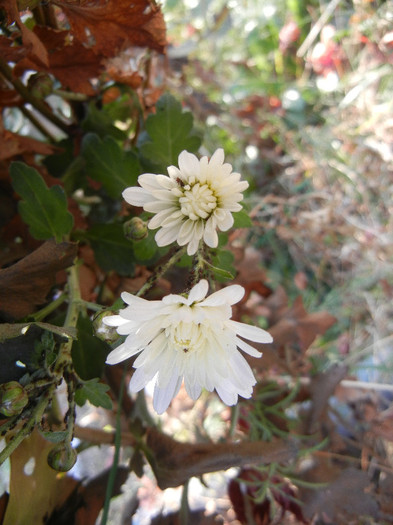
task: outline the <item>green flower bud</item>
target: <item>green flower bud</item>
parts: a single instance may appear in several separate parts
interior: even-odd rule
[[[53,89],[53,81],[51,77],[46,73],[39,72],[31,75],[28,80],[28,87],[30,91],[33,96],[40,99],[44,99],[52,93]]]
[[[134,217],[127,221],[124,225],[124,234],[128,239],[136,241],[141,240],[147,237],[148,233],[147,223],[138,217]]]
[[[28,402],[28,396],[24,389],[22,385],[16,381],[12,381],[0,385],[0,413],[7,417],[11,417],[20,413],[27,404]]]
[[[110,344],[116,341],[119,337],[115,327],[107,326],[109,325],[104,324],[103,319],[106,317],[114,315],[114,312],[106,310],[107,311],[100,312],[96,314],[93,320],[93,325],[94,335],[95,335],[102,340]]]
[[[70,470],[74,465],[76,461],[77,457],[77,452],[71,446],[69,442],[64,442],[56,445],[54,448],[49,451],[47,459],[48,465],[55,470],[59,472],[66,472]]]

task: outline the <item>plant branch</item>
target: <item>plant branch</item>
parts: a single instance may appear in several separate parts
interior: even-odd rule
[[[29,90],[19,79],[14,77],[12,69],[7,63],[7,62],[0,58],[0,71],[7,80],[13,85],[16,90],[23,98],[27,102],[28,102],[46,118],[65,133],[69,134],[69,126],[52,112],[50,108],[41,100],[33,96]]]

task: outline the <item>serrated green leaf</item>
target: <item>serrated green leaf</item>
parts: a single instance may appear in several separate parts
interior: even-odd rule
[[[87,317],[83,316],[79,316],[77,326],[78,338],[73,343],[71,352],[74,368],[81,379],[86,380],[98,377],[101,377],[103,370],[106,358],[111,349],[107,343],[94,335],[93,326],[92,321]]]
[[[201,139],[193,130],[193,117],[191,113],[183,111],[180,103],[171,95],[165,94],[158,101],[156,107],[156,113],[148,117],[145,123],[146,130],[148,135],[147,140],[140,145],[140,150],[143,156],[153,164],[158,166],[162,172],[165,172],[166,168],[171,165],[177,164],[179,154],[184,150],[191,152],[196,152],[201,144]]]
[[[101,183],[109,196],[114,199],[119,199],[123,190],[127,187],[136,185],[138,176],[141,171],[138,159],[134,153],[130,151],[124,151],[119,145],[113,137],[107,136],[103,140],[97,135],[93,133],[88,133],[84,138],[82,142],[82,155],[86,162],[86,166],[89,177]]]
[[[122,224],[97,224],[91,228],[86,232],[76,234],[76,238],[86,240],[90,243],[94,251],[97,263],[105,271],[115,271],[121,275],[127,276],[132,274],[134,270],[134,263],[135,259],[132,242],[125,238]]]
[[[100,383],[98,378],[95,378],[88,381],[84,381],[81,387],[76,390],[75,395],[75,400],[78,405],[82,406],[88,401],[95,406],[100,406],[108,410],[112,408],[112,400],[106,392],[109,390],[109,386],[103,383]]]
[[[234,223],[233,228],[248,228],[252,226],[252,222],[250,217],[248,213],[243,209],[238,212],[233,213]]]
[[[67,200],[63,189],[59,186],[47,187],[44,180],[37,171],[21,162],[13,162],[10,169],[10,173],[14,190],[20,195],[22,199],[19,203],[19,212],[23,220],[29,227],[30,232],[33,237],[40,240],[48,239],[54,237],[59,243],[65,235],[69,234],[73,226],[73,218],[67,209]]]

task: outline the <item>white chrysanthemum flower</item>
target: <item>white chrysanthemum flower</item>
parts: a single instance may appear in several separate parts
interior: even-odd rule
[[[172,166],[168,167],[168,175],[143,174],[139,176],[138,181],[141,187],[131,187],[124,190],[123,197],[130,204],[143,207],[145,211],[155,213],[148,225],[150,229],[159,229],[155,236],[158,246],[166,246],[175,241],[181,246],[187,245],[187,253],[191,255],[195,254],[202,239],[210,247],[217,247],[218,243],[217,229],[225,231],[232,227],[234,220],[231,212],[241,211],[242,207],[239,203],[243,198],[242,192],[248,187],[248,182],[240,180],[241,175],[232,171],[232,166],[228,163],[224,163],[224,153],[223,149],[218,149],[212,156],[209,161],[206,155],[199,160],[196,156],[186,151],[181,152],[178,160],[179,168]]]
[[[195,400],[199,397],[203,388],[209,391],[216,390],[222,401],[228,405],[237,404],[238,395],[248,399],[252,394],[252,389],[256,381],[252,371],[239,349],[254,357],[261,357],[261,353],[247,343],[244,339],[261,343],[269,343],[273,340],[269,333],[260,328],[231,320],[232,305],[240,301],[244,294],[244,288],[239,285],[232,285],[218,291],[207,297],[208,285],[207,280],[202,280],[192,288],[188,297],[171,294],[158,301],[149,301],[124,292],[121,298],[129,305],[119,313],[121,314],[104,318],[106,324],[117,327],[117,332],[121,335],[127,335],[125,341],[108,355],[107,363],[114,364],[140,353],[133,365],[136,370],[133,375],[130,384],[130,390],[137,393],[151,381],[155,381],[153,400],[154,409],[160,414],[167,409],[171,401],[177,394],[183,381],[190,397]]]

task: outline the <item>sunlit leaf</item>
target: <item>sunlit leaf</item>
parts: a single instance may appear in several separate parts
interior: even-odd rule
[[[110,396],[106,393],[109,389],[109,386],[103,383],[99,382],[99,378],[95,378],[87,381],[84,381],[81,387],[76,390],[75,397],[76,403],[81,406],[82,406],[88,401],[95,406],[100,406],[109,410],[112,408],[112,402]]]
[[[148,136],[144,142],[140,146],[141,153],[150,162],[160,168],[161,171],[165,172],[167,166],[173,165],[177,164],[179,154],[184,150],[191,152],[196,152],[201,144],[201,138],[197,135],[193,129],[193,117],[191,113],[187,111],[183,111],[180,103],[171,95],[165,94],[158,101],[156,107],[156,113],[147,118],[145,125]]]
[[[108,195],[114,199],[120,199],[122,192],[125,188],[136,184],[140,169],[138,160],[135,154],[130,151],[123,151],[114,138],[108,136],[101,140],[96,134],[90,133],[84,137],[82,144],[82,154],[86,161],[88,176],[97,181],[101,182]]]
[[[59,243],[64,236],[70,233],[73,225],[73,218],[67,208],[67,202],[65,194],[63,190],[60,186],[54,186],[48,188],[40,174],[34,169],[21,162],[14,162],[11,166],[10,171],[14,190],[23,198],[19,203],[19,211],[23,220],[29,227],[31,235],[37,239],[48,239],[54,237]]]

